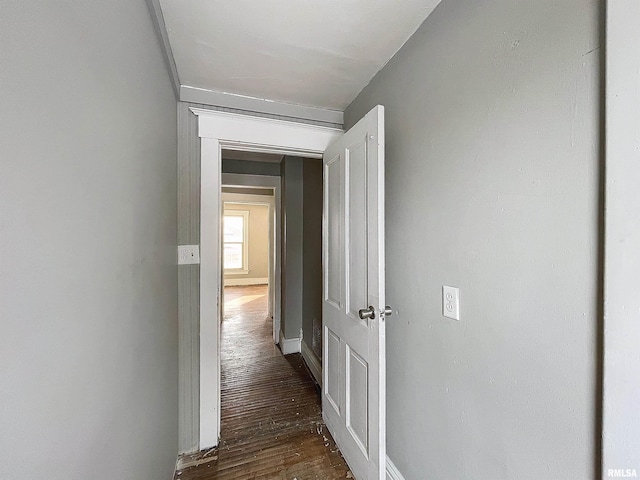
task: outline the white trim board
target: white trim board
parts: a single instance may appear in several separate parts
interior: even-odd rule
[[[224,286],[236,286],[257,285],[263,285],[268,284],[268,277],[264,278],[224,278]]]
[[[342,111],[332,110],[296,104],[281,102],[260,98],[194,87],[185,85],[180,85],[180,100],[184,102],[196,103],[242,110],[253,112],[270,114],[299,119],[309,120],[342,125],[344,116]]]
[[[406,480],[388,456],[386,456],[386,480]]]
[[[224,173],[222,175],[222,185],[230,187],[250,187],[271,188],[275,189],[281,186],[281,177],[277,176],[244,174]],[[270,196],[264,196],[268,199]]]
[[[301,338],[296,338],[286,339],[282,331],[280,331],[280,338],[279,343],[282,354],[286,355],[294,353],[300,353],[301,349]]]
[[[341,129],[298,123],[287,121],[201,109],[193,107],[189,109],[198,117],[198,129],[200,138],[215,139],[220,143],[220,148],[227,148],[236,150],[271,153],[316,158],[322,158],[323,151],[333,140],[343,133]]]
[[[321,361],[313,351],[308,347],[306,343],[302,339],[301,346],[301,353],[304,360],[312,374],[317,384],[322,388],[322,366]]]
[[[236,150],[287,154],[315,158],[320,158],[327,147],[344,132],[340,129],[330,128],[194,108],[189,109],[197,116],[201,150],[200,173],[200,236],[201,260],[199,272],[200,277],[199,342],[199,369],[191,373],[196,380],[193,385],[199,385],[199,391],[192,393],[200,398],[198,416],[200,449],[210,448],[218,445],[220,428],[220,353],[219,349],[221,308],[220,304],[222,275],[220,258],[221,234],[220,224],[221,214],[221,149],[232,147]],[[193,351],[186,351],[185,356],[191,355]]]

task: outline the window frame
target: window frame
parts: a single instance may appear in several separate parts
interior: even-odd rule
[[[232,275],[236,274],[241,275],[245,275],[249,274],[249,250],[248,246],[249,240],[249,220],[250,212],[246,210],[225,209],[223,213],[222,236],[222,247],[223,251],[222,260],[224,274],[228,274]],[[243,230],[242,253],[242,268],[228,268],[224,267],[224,248],[226,244],[237,244],[241,242],[224,242],[224,218],[228,216],[231,217],[243,217]]]

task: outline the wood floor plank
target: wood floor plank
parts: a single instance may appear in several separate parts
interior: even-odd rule
[[[239,480],[249,479],[292,480],[339,479],[352,478],[350,471],[322,420],[320,395],[299,353],[283,356],[272,340],[272,321],[267,316],[267,286],[247,286],[243,287],[227,287],[224,292],[225,312],[221,328],[221,442],[216,449],[182,457],[174,480]]]

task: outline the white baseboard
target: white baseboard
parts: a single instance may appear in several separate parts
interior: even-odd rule
[[[286,339],[282,331],[280,331],[280,340],[279,342],[280,348],[283,354],[286,355],[294,353],[301,353],[301,338],[296,338]]]
[[[386,460],[386,480],[405,480],[403,476],[387,455]]]
[[[259,285],[268,284],[268,278],[224,278],[224,286],[238,286],[255,285]]]
[[[302,356],[305,362],[309,368],[316,382],[322,387],[322,367],[321,360],[317,356],[307,345],[303,340],[301,343],[301,350]]]

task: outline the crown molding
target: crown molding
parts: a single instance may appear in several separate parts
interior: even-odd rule
[[[149,10],[154,28],[159,39],[167,69],[171,79],[172,85],[176,98],[180,99],[180,82],[175,61],[170,44],[164,18],[159,0],[146,0],[147,5]]]
[[[303,119],[339,126],[343,126],[343,112],[339,111],[288,103],[253,97],[181,85],[180,90],[180,100],[184,102],[195,103],[241,110],[287,117],[291,119]]]

